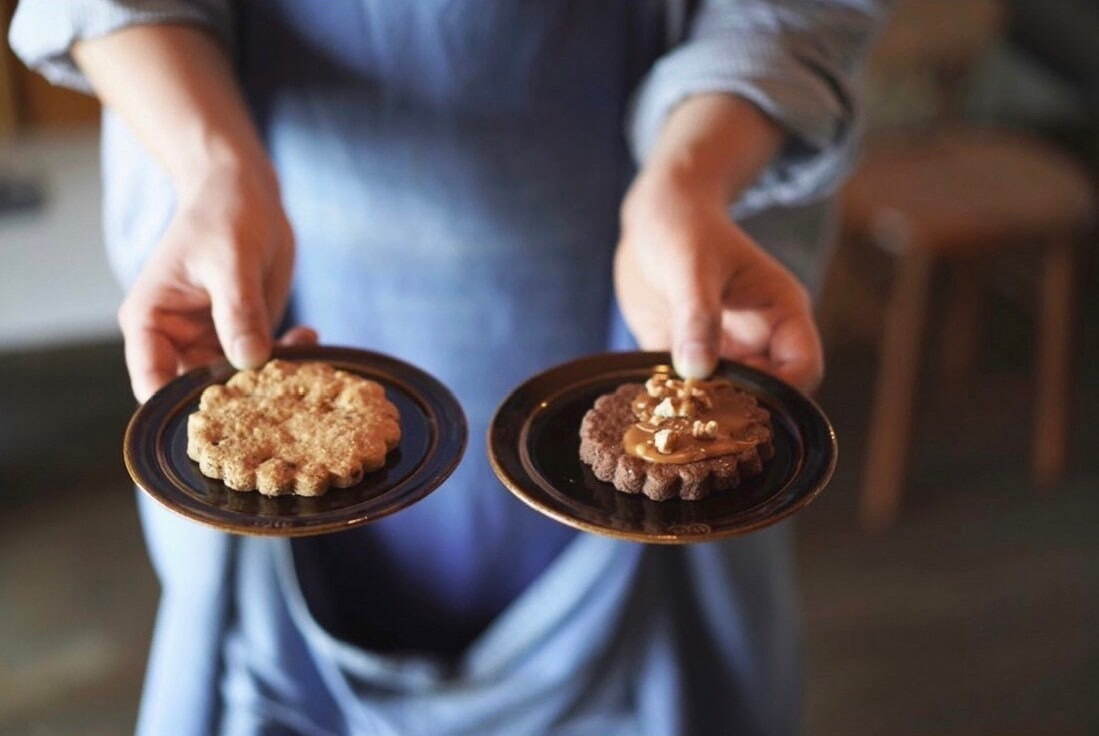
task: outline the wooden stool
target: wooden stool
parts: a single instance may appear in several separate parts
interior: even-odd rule
[[[1054,484],[1064,472],[1070,385],[1074,299],[1073,248],[1095,225],[1095,203],[1090,180],[1067,155],[1032,137],[981,129],[957,130],[900,138],[870,147],[843,195],[844,236],[867,238],[897,255],[897,269],[885,321],[860,512],[864,527],[881,530],[895,519],[901,495],[933,268],[937,262],[971,262],[1010,247],[1038,246],[1043,249],[1037,365],[1037,393],[1033,445],[1033,473],[1042,488]],[[973,288],[956,290],[946,358],[964,364],[976,350],[977,312]]]

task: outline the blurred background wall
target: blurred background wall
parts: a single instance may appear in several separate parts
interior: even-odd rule
[[[841,201],[843,232],[819,308],[829,353],[829,377],[819,397],[840,433],[841,462],[830,490],[797,520],[808,651],[807,724],[809,734],[1086,734],[1099,732],[1099,654],[1097,582],[1099,456],[1099,338],[1091,326],[1099,316],[1092,186],[1099,166],[1099,6],[1090,0],[912,0],[901,4],[867,71],[867,153]],[[132,406],[113,319],[120,296],[101,251],[95,102],[51,87],[3,51],[0,65],[0,500],[0,734],[123,734],[132,728],[156,596],[118,448]],[[6,26],[14,3],[0,1],[0,26]]]

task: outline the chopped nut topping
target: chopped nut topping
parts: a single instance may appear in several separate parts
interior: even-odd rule
[[[693,436],[698,439],[707,440],[711,440],[716,438],[718,426],[716,421],[712,420],[705,422],[697,420],[693,423],[691,431]]]
[[[675,407],[671,398],[666,398],[653,409],[654,416],[669,418],[675,417],[677,414]]]
[[[675,446],[675,441],[677,436],[671,429],[663,429],[658,431],[654,435],[654,444],[658,452],[664,454],[668,454],[672,452]]]
[[[654,426],[658,426],[666,421],[669,418],[653,414],[646,419],[647,423]]]
[[[681,417],[692,418],[696,413],[696,406],[694,401],[688,398],[680,400],[676,414]]]
[[[650,397],[657,398],[667,396],[668,393],[667,386],[668,379],[666,374],[655,374],[645,382],[645,388],[647,393]]]
[[[645,387],[648,391],[648,395],[656,395],[652,392],[655,390],[663,390],[668,382],[668,378],[667,373],[654,373],[653,377],[645,381]]]

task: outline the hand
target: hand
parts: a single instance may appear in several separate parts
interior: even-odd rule
[[[286,305],[293,264],[293,237],[279,200],[273,174],[265,166],[216,165],[183,186],[177,185],[177,210],[162,239],[140,273],[119,310],[119,322],[124,336],[126,360],[135,397],[142,402],[178,373],[227,355],[236,368],[251,368],[262,364],[270,356],[272,327],[279,321]],[[295,329],[285,337],[291,342],[316,342],[316,335],[311,330]]]
[[[765,252],[730,218],[724,201],[708,191],[693,190],[691,182],[641,174],[632,187],[622,207],[622,235],[615,257],[615,286],[625,320],[644,349],[671,349],[675,370],[684,377],[703,378],[712,372],[719,356],[739,361],[774,374],[805,391],[816,389],[823,375],[822,350],[806,290],[787,269]]]

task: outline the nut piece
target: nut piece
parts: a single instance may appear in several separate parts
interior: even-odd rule
[[[676,435],[671,429],[663,429],[658,431],[654,435],[654,444],[658,452],[662,454],[668,454],[672,452],[675,446]]]
[[[678,415],[677,414],[675,407],[671,398],[664,398],[653,410],[653,415],[656,416],[666,418],[672,418]]]
[[[705,390],[697,388],[691,388],[691,398],[705,409],[711,409],[713,405],[711,397]]]
[[[688,398],[680,399],[676,416],[689,418],[694,417],[696,413],[696,405],[694,401]]]
[[[645,421],[652,426],[658,426],[664,423],[669,418],[662,416],[651,414]]]
[[[707,440],[711,440],[716,438],[718,426],[716,421],[712,420],[705,422],[697,420],[693,423],[691,431],[693,436],[698,439]]]
[[[667,386],[668,378],[667,374],[661,373],[657,373],[647,380],[645,384],[646,391],[649,396],[655,398],[665,397],[668,393]]]

